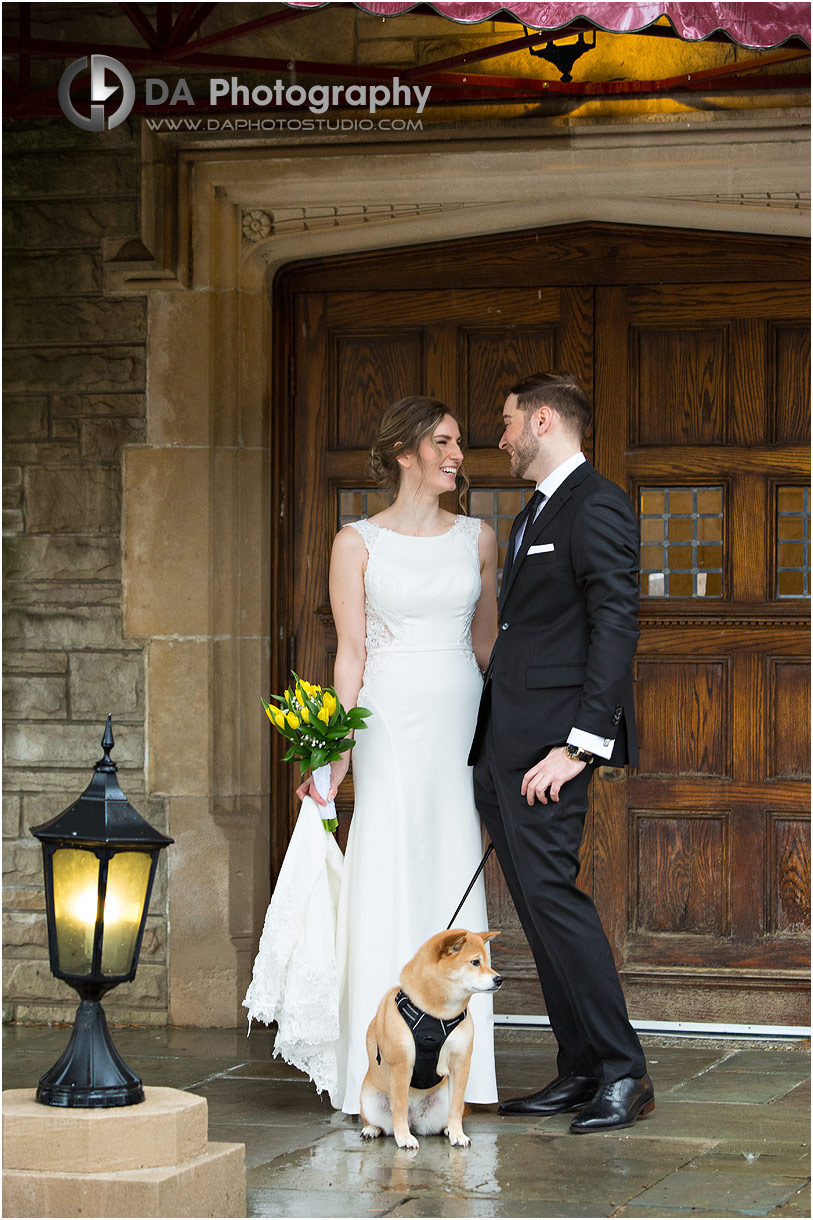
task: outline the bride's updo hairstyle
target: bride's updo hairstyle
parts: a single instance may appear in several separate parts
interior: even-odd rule
[[[370,454],[370,471],[380,486],[397,493],[400,483],[402,469],[397,459],[403,454],[417,454],[419,462],[423,466],[419,451],[421,444],[426,437],[430,439],[443,418],[448,414],[454,417],[444,403],[432,398],[417,396],[410,396],[401,399],[389,406],[383,413]],[[461,511],[465,512],[464,497],[469,485],[468,479],[461,469],[458,475],[459,503]]]

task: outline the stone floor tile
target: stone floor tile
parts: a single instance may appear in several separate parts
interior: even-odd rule
[[[745,1070],[732,1066],[734,1059],[728,1059],[725,1063],[691,1079],[670,1091],[670,1100],[680,1101],[690,1100],[760,1104],[773,1101],[786,1095],[803,1082],[808,1075],[806,1065],[800,1060],[794,1068],[777,1068],[768,1074],[763,1070]]]
[[[809,1219],[813,1213],[811,1206],[811,1187],[809,1183],[804,1186],[799,1191],[770,1213],[771,1216],[795,1217],[804,1217]]]
[[[366,1195],[330,1190],[319,1190],[304,1192],[300,1190],[248,1189],[246,1195],[248,1217],[273,1217],[277,1218],[302,1217],[310,1220],[314,1217],[352,1217],[357,1218],[382,1216],[388,1213],[388,1204],[377,1194]]]
[[[319,1096],[309,1083],[284,1081],[248,1080],[222,1076],[208,1083],[192,1089],[194,1093],[207,1099],[211,1119],[218,1122],[233,1121],[274,1125],[294,1123],[307,1117],[329,1119],[333,1112],[326,1094]]]
[[[520,1219],[527,1217],[582,1217],[597,1218],[618,1214],[613,1207],[602,1200],[584,1203],[571,1203],[560,1200],[538,1199],[520,1199],[504,1194],[500,1199],[450,1198],[410,1198],[384,1214],[389,1217],[503,1217]]]
[[[730,1217],[742,1217],[754,1214],[743,1211],[727,1211],[719,1209],[712,1210],[692,1207],[680,1208],[650,1207],[637,1206],[633,1200],[629,1205],[624,1206],[613,1213],[614,1217],[624,1217],[633,1220],[641,1220],[648,1217],[663,1220],[667,1218],[676,1218],[684,1220],[726,1220]]]
[[[246,1147],[246,1170],[266,1165],[277,1158],[303,1149],[331,1131],[331,1124],[323,1120],[318,1122],[298,1121],[286,1126],[273,1126],[266,1124],[252,1124],[236,1122],[209,1121],[209,1138],[218,1142],[242,1143]]]
[[[761,1158],[750,1163],[743,1158],[729,1158],[727,1164],[718,1161],[716,1165],[707,1166],[701,1157],[673,1172],[635,1197],[632,1206],[696,1208],[733,1210],[752,1215],[766,1215],[796,1194],[805,1181],[804,1177],[787,1177],[761,1167]]]
[[[665,1097],[656,1095],[655,1109],[648,1117],[626,1130],[642,1138],[656,1135],[665,1138],[682,1137],[689,1133],[696,1139],[718,1143],[725,1140],[731,1151],[779,1151],[778,1144],[785,1150],[786,1145],[805,1146],[809,1133],[809,1124],[802,1125],[795,1116],[791,1121],[790,1110],[782,1101],[761,1105],[672,1100],[671,1094]],[[560,1122],[567,1116],[556,1116],[544,1123],[546,1131],[549,1123]],[[581,1137],[584,1141],[598,1137],[590,1135]]]
[[[810,1077],[810,1046],[801,1040],[786,1049],[771,1051],[771,1073],[780,1071],[802,1069],[802,1076]],[[764,1051],[752,1050],[738,1050],[726,1059],[725,1066],[747,1071],[764,1070]]]
[[[649,1048],[646,1053],[648,1072],[653,1082],[657,1096],[673,1090],[694,1077],[708,1070],[721,1059],[720,1051],[708,1049],[687,1049],[669,1048]]]

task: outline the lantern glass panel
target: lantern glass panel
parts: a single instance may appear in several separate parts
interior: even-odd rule
[[[151,867],[151,855],[142,851],[116,853],[109,862],[104,914],[104,934],[101,967],[102,974],[112,976],[128,974],[131,968],[146,899]]]
[[[100,861],[94,852],[76,848],[59,848],[53,854],[53,876],[54,912],[57,940],[59,968],[67,974],[84,975],[91,973],[94,938],[98,907],[98,892]]]

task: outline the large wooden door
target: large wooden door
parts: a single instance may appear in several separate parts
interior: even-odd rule
[[[597,291],[596,409],[600,416],[607,401],[618,404],[612,430],[602,430],[596,451],[598,467],[625,487],[639,510],[641,527],[641,637],[635,667],[640,763],[629,775],[604,769],[595,784],[594,815],[602,827],[605,857],[595,879],[595,896],[611,935],[631,1007],[652,1017],[766,1023],[806,1023],[809,914],[809,640],[806,625],[809,560],[809,292],[807,286],[776,283],[610,286]]]
[[[809,836],[805,810],[806,634],[809,516],[805,485],[808,349],[802,244],[595,226],[556,231],[323,262],[289,270],[277,287],[277,307],[289,340],[277,392],[289,398],[290,487],[279,575],[289,593],[283,621],[275,624],[280,682],[288,666],[319,681],[330,676],[336,640],[326,592],[330,540],[343,521],[371,514],[387,503],[368,478],[367,453],[382,406],[410,392],[437,395],[458,415],[466,442],[470,513],[493,521],[502,548],[529,486],[512,480],[497,448],[502,401],[513,379],[537,368],[571,369],[596,393],[595,461],[599,469],[626,488],[642,513],[642,638],[636,673],[641,763],[634,775],[603,769],[594,783],[579,883],[593,893],[613,945],[633,1014],[653,1018],[788,1022],[800,1019],[809,910]],[[494,955],[509,984],[499,996],[502,1012],[541,1012],[532,962],[498,867],[492,859],[487,877],[491,926],[504,929]],[[293,815],[289,784],[279,791],[278,845],[284,843]],[[339,804],[341,843],[352,809],[352,782],[346,783]]]

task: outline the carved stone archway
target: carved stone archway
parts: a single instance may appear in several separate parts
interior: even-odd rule
[[[272,813],[269,794],[270,738],[258,713],[257,691],[269,688],[273,654],[285,644],[275,636],[274,581],[283,548],[288,399],[272,376],[274,348],[270,285],[277,268],[293,260],[590,220],[806,236],[807,176],[801,153],[808,139],[798,114],[781,112],[726,121],[680,120],[554,132],[529,127],[521,140],[468,131],[460,140],[304,146],[173,145],[143,131],[142,234],[106,244],[106,290],[149,295],[146,444],[127,448],[124,466],[125,631],[147,642],[147,787],[168,798],[170,832],[175,839],[170,869],[169,1018],[175,1024],[233,1026],[244,1018],[241,1006],[269,892]]]

